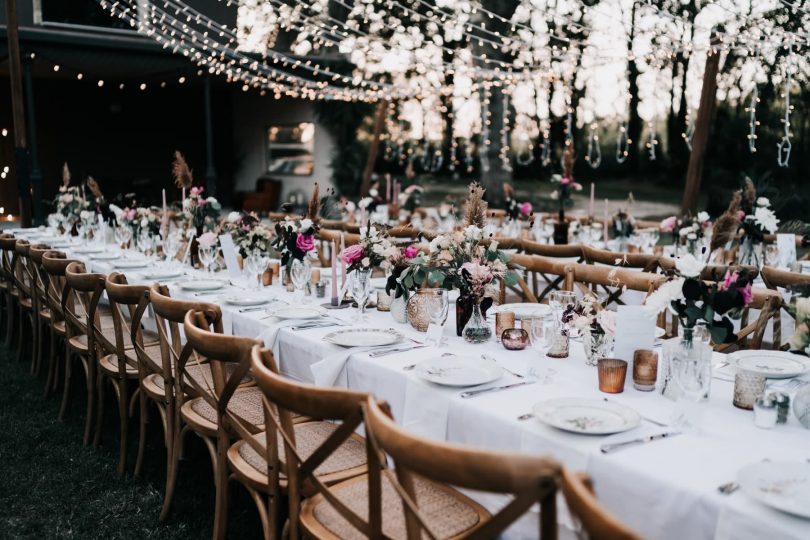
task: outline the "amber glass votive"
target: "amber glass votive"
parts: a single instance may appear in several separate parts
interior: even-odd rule
[[[393,296],[389,295],[383,290],[379,290],[377,293],[377,299],[376,306],[378,311],[385,312],[389,312],[393,301]]]
[[[495,327],[496,340],[500,341],[502,335],[505,330],[515,328],[515,314],[511,311],[500,311],[496,313]]]
[[[503,331],[501,338],[501,341],[504,347],[509,350],[521,350],[525,349],[529,342],[529,335],[526,330],[518,328],[510,328]]]
[[[633,380],[634,388],[640,391],[654,391],[657,378],[658,355],[655,351],[649,350],[637,350],[634,352],[633,365]]]
[[[316,268],[317,269],[312,269],[311,274],[310,281],[312,284],[316,284],[320,282],[321,280],[321,270]]]
[[[623,392],[627,368],[627,362],[619,359],[609,359],[605,358],[597,361],[598,380],[599,390],[606,393],[619,393]]]
[[[272,262],[269,264],[270,270],[274,279],[280,279],[281,276],[280,271],[280,263],[278,262]],[[282,282],[281,280],[280,283]]]

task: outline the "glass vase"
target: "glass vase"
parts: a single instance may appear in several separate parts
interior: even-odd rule
[[[457,336],[462,337],[464,329],[472,315],[474,304],[478,303],[482,316],[486,319],[487,311],[492,306],[492,298],[486,297],[479,301],[473,296],[466,294],[461,294],[457,300],[455,305],[456,313],[456,330]]]
[[[407,323],[408,321],[406,311],[406,305],[409,298],[403,294],[403,295],[396,297],[392,300],[390,308],[390,312],[395,321],[399,323]]]
[[[604,332],[592,332],[588,330],[582,334],[582,341],[586,357],[586,365],[592,366],[596,366],[599,359],[606,358],[612,354],[614,341],[614,336]]]
[[[700,332],[691,327],[680,327],[679,332],[679,338],[666,341],[663,346],[661,358],[662,362],[660,379],[661,383],[660,388],[662,395],[674,401],[678,400],[681,394],[681,390],[674,380],[672,370],[672,359],[678,359],[711,362],[712,351],[708,342],[700,337]]]
[[[420,289],[410,296],[406,304],[406,312],[407,320],[413,328],[420,332],[426,332],[430,323],[430,318],[428,305],[434,293],[432,289]]]
[[[763,264],[762,243],[754,243],[750,237],[746,236],[741,242],[738,250],[737,259],[738,264],[744,266],[752,266],[761,269]]]
[[[483,343],[489,340],[492,334],[492,331],[486,321],[481,311],[481,302],[474,302],[472,306],[472,312],[468,321],[463,330],[463,336],[466,341],[470,343]]]

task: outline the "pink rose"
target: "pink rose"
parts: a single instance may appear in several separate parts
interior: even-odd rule
[[[727,271],[722,282],[718,284],[718,288],[721,292],[729,289],[731,285],[737,282],[739,276],[737,272],[729,272]]]
[[[742,210],[738,210],[737,213],[737,219],[741,221],[745,218],[746,215],[744,211]]]
[[[571,185],[572,189],[573,189],[576,191],[582,191],[583,187],[580,183],[576,182],[572,182]]]
[[[529,202],[524,202],[519,205],[519,210],[521,215],[525,217],[529,216],[532,212],[533,208],[531,203]]]
[[[204,190],[204,188],[202,187],[193,187],[191,188],[190,189],[190,195],[201,195]]]
[[[419,253],[419,249],[415,246],[407,246],[403,251],[403,256],[406,258],[410,259],[416,257]]]
[[[198,237],[198,242],[201,247],[206,248],[211,247],[216,244],[217,240],[217,236],[211,232],[207,232]]]
[[[663,220],[662,220],[659,227],[662,232],[672,232],[677,224],[677,216],[671,216]]]
[[[476,261],[474,262],[467,262],[462,265],[462,270],[466,270],[470,276],[470,281],[474,283],[483,284],[489,283],[493,278],[492,272],[488,266],[482,265]]]
[[[752,284],[748,283],[744,288],[738,289],[741,294],[743,298],[744,305],[749,305],[753,300],[753,295]]]
[[[315,247],[313,235],[308,235],[299,233],[296,238],[296,247],[300,250],[304,252],[308,252],[313,251]]]
[[[342,256],[343,261],[348,265],[351,265],[358,261],[364,257],[364,249],[359,245],[352,245],[344,249]]]
[[[563,176],[559,184],[566,185],[570,184],[573,180],[570,176]]]

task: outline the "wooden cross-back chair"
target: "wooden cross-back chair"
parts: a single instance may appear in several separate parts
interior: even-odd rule
[[[337,230],[320,229],[318,233],[317,238],[320,243],[320,248],[318,251],[320,263],[323,267],[327,267],[331,266],[331,262],[330,257],[333,244],[339,251],[341,244],[341,237],[343,237],[346,247],[360,243],[360,234],[349,233]]]
[[[249,338],[227,335],[209,330],[214,325],[221,325],[219,311],[190,310],[185,314],[184,331],[190,347],[197,355],[208,359],[212,377],[189,381],[196,389],[199,396],[190,401],[203,400],[215,411],[214,442],[216,453],[214,466],[216,495],[213,538],[217,540],[225,538],[227,529],[229,469],[226,455],[233,436],[251,437],[262,430],[264,418],[261,402],[261,392],[258,388],[241,386],[243,380],[249,373],[251,348],[261,343]],[[182,354],[178,360],[178,373],[183,373],[188,356]],[[205,437],[210,436],[206,426],[199,435]],[[188,425],[194,426],[199,423],[191,418]]]
[[[765,333],[769,323],[775,315],[779,313],[782,307],[782,298],[779,293],[768,289],[754,288],[752,301],[743,311],[740,324],[741,328],[736,334],[738,338],[732,343],[713,344],[714,351],[722,352],[736,349],[750,349],[757,350],[762,348]],[[759,310],[759,314],[754,321],[749,320],[751,315],[751,310]],[[774,343],[773,348],[779,348],[779,344]]]
[[[16,238],[11,234],[4,234],[0,236],[0,249],[1,263],[4,287],[3,291],[5,299],[5,335],[4,344],[7,350],[11,347],[15,327],[19,324],[18,309],[19,290],[17,288],[14,276],[13,262],[15,255],[15,250]]]
[[[414,241],[421,239],[422,235],[422,231],[410,225],[403,226],[395,226],[388,229],[387,233],[391,238],[404,239],[410,239]]]
[[[140,354],[145,355],[154,363],[160,363],[160,346],[156,335],[144,331],[141,327],[142,318],[148,303],[144,294],[148,287],[144,285],[129,285],[124,275],[114,272],[106,277],[105,286],[113,324],[113,343],[108,342],[108,333],[94,326],[94,332],[104,354],[99,358],[98,407],[94,445],[100,445],[105,408],[105,389],[108,381],[114,389],[118,407],[120,436],[118,474],[123,475],[126,469],[129,416],[133,415],[136,403],[140,403],[140,433],[135,472],[136,476],[140,475],[140,467],[142,463],[145,440],[145,398],[140,390],[140,379],[143,371],[140,367]],[[133,391],[133,385],[137,390]]]
[[[596,295],[605,294],[605,298],[601,305],[606,308],[614,304],[625,305],[622,295],[627,291],[636,291],[644,293],[645,297],[656,289],[659,283],[666,281],[666,277],[659,274],[626,269],[618,267],[598,266],[583,264],[570,264],[565,267],[565,290],[578,290],[584,294],[592,293]]]
[[[661,256],[650,254],[619,252],[598,249],[588,246],[582,246],[584,260],[587,264],[606,265],[608,266],[643,270],[643,272],[656,273],[660,268],[661,260]]]
[[[210,303],[172,298],[165,284],[153,283],[149,290],[149,300],[153,309],[160,346],[161,358],[160,364],[156,365],[144,357],[141,362],[144,367],[155,371],[144,376],[142,387],[146,394],[158,408],[164,426],[164,436],[167,452],[166,485],[160,520],[164,521],[168,518],[175,490],[180,458],[185,435],[190,431],[200,434],[212,460],[212,468],[216,468],[216,409],[210,407],[206,401],[193,401],[199,394],[199,390],[211,386],[211,367],[206,358],[201,358],[183,338],[182,329],[186,314],[192,310],[208,313],[215,331],[222,333],[221,313],[219,307]],[[195,422],[195,426],[188,425],[187,418]]]
[[[344,483],[332,488],[333,496],[354,510],[365,504],[367,508],[369,538],[393,537],[414,540],[425,538],[450,538],[485,539],[496,538],[537,503],[540,509],[536,538],[557,539],[557,520],[556,499],[561,481],[562,466],[553,459],[529,455],[497,452],[430,440],[413,434],[395,424],[391,417],[387,406],[370,397],[363,405],[365,430],[369,448],[369,456],[376,459],[380,454],[390,458],[394,468],[388,467],[385,459],[369,464],[370,473],[366,478]],[[481,506],[454,488],[511,496],[511,500],[495,514],[490,514]],[[339,509],[323,500],[320,495],[306,502],[304,516],[330,516],[338,513]],[[332,518],[336,523],[330,531],[334,537],[360,536],[344,524]],[[353,485],[360,482],[367,484],[366,492],[372,495],[359,502],[352,495],[360,490]]]
[[[42,267],[42,256],[51,248],[45,244],[34,244],[29,247],[28,256],[32,278],[32,295],[34,303],[34,319],[35,323],[34,332],[34,354],[31,368],[32,374],[39,376],[44,360],[46,335],[50,337],[48,330],[51,324],[51,312],[47,300],[47,274]]]
[[[536,303],[545,301],[547,296],[554,290],[565,290],[565,272],[566,262],[543,256],[524,254],[517,254],[510,257],[510,262],[518,267],[516,271],[518,275],[518,286],[522,294],[522,301]],[[505,299],[505,288],[501,285],[501,304]]]
[[[280,500],[286,495],[288,502],[288,537],[298,539],[304,531],[308,537],[320,537],[317,522],[306,521],[302,513],[302,498],[319,494],[330,498],[329,487],[366,473],[368,461],[366,443],[356,432],[362,421],[361,405],[370,395],[364,392],[334,388],[320,387],[291,380],[281,375],[270,350],[257,346],[252,349],[252,372],[262,393],[265,430],[254,435],[242,429],[241,439],[228,449],[228,459],[236,479],[250,492],[261,515],[265,538],[274,538],[281,529]]]
[[[579,521],[585,533],[591,538],[603,540],[641,540],[642,537],[638,535],[605,510],[596,498],[590,480],[586,475],[563,469],[561,476],[561,490],[569,510],[573,517]]]
[[[80,262],[71,262],[65,269],[65,287],[62,297],[62,307],[66,322],[66,337],[67,345],[64,382],[63,409],[59,414],[62,418],[69,398],[72,375],[72,357],[77,357],[84,372],[87,396],[87,407],[83,443],[86,447],[91,441],[91,429],[94,416],[95,407],[98,354],[98,347],[93,326],[100,314],[97,309],[104,290],[105,275],[87,272],[84,264]]]
[[[762,279],[767,287],[772,290],[779,292],[779,288],[790,290],[796,287],[805,287],[810,288],[810,275],[773,268],[774,267],[764,266],[761,272]],[[783,310],[781,309],[773,316],[773,335],[774,347],[778,347],[786,351],[789,347],[788,343],[782,344],[781,319]],[[793,316],[785,310],[789,317]]]
[[[47,277],[47,292],[46,301],[51,313],[49,353],[49,364],[43,396],[47,398],[51,392],[56,392],[58,387],[60,367],[63,375],[66,369],[67,356],[59,353],[59,342],[65,341],[66,331],[66,324],[62,304],[62,297],[65,286],[65,269],[73,260],[67,259],[64,252],[52,250],[42,254],[42,267]],[[62,352],[67,351],[67,345],[63,344]]]
[[[27,240],[18,239],[15,243],[11,263],[11,274],[15,287],[18,292],[17,303],[17,318],[18,322],[17,329],[17,362],[22,361],[28,344],[35,343],[37,338],[35,314],[36,308],[34,297],[34,279],[31,273],[28,252],[31,244]]]

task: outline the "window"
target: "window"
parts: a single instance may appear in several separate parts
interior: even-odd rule
[[[293,124],[274,125],[267,128],[267,141],[266,154],[267,172],[271,174],[283,175],[306,176],[312,175],[314,170],[314,134],[315,128],[314,123],[308,122]]]

